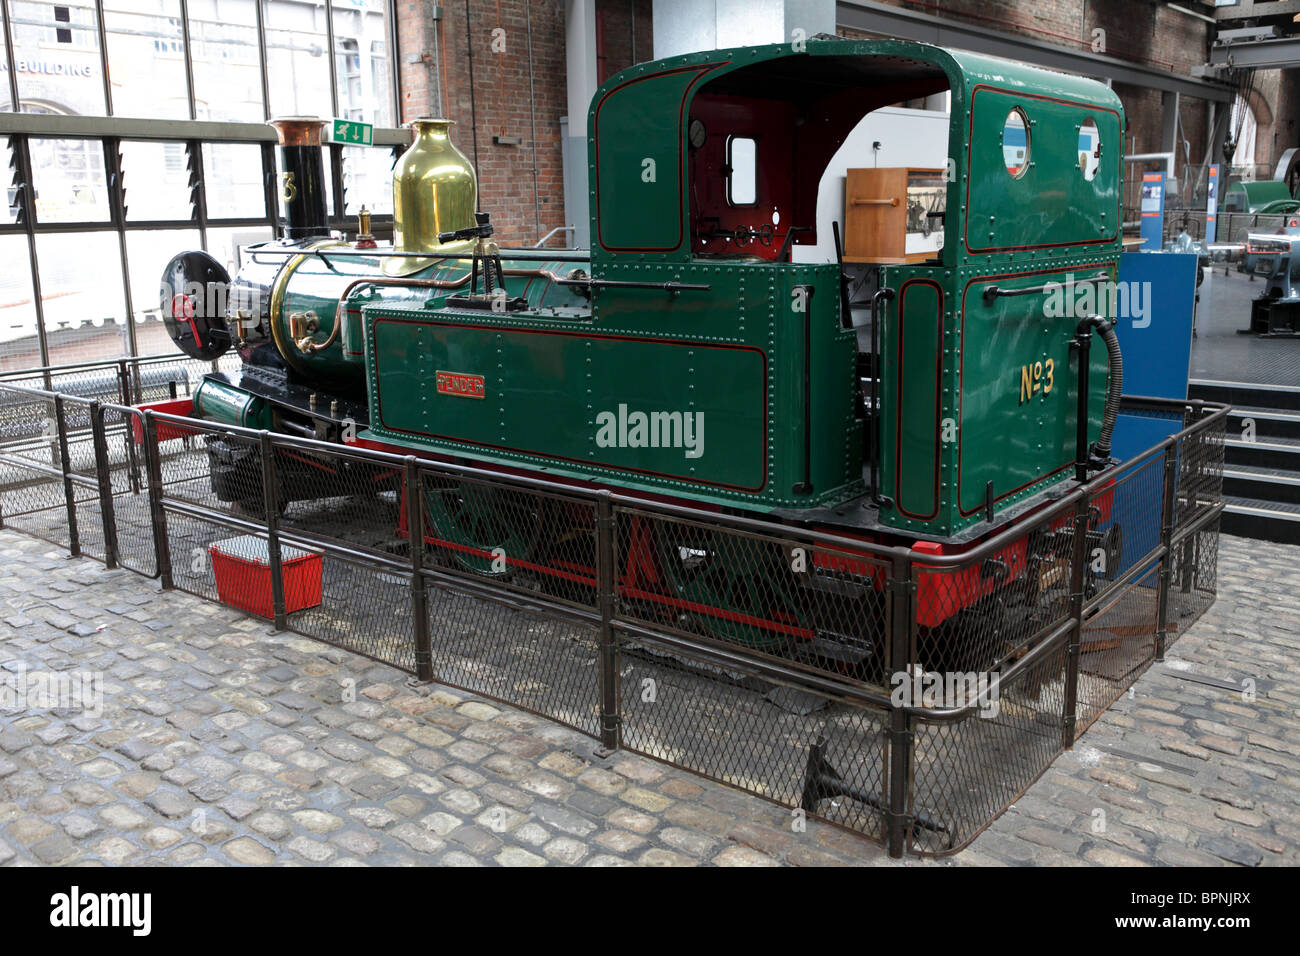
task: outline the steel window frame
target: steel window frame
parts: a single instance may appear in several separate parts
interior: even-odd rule
[[[88,116],[22,113],[10,0],[0,0],[0,26],[3,30],[12,111],[0,111],[0,135],[8,138],[13,149],[15,185],[18,190],[18,214],[14,223],[0,223],[0,236],[23,235],[26,239],[38,343],[43,367],[51,364],[35,240],[42,234],[115,232],[118,238],[130,357],[138,357],[126,235],[132,232],[198,230],[203,249],[208,249],[210,230],[266,227],[278,235],[280,227],[276,191],[275,132],[263,123],[230,123],[197,119],[192,44],[188,0],[179,0],[189,120],[163,120],[114,117],[110,78],[104,0],[93,0],[106,116]],[[30,143],[31,139],[74,139],[99,141],[104,157],[109,216],[101,221],[41,222],[35,205]],[[130,221],[127,217],[120,146],[123,141],[184,142],[191,181],[191,208],[188,218]],[[264,215],[251,217],[214,217],[209,215],[202,148],[206,143],[261,145]],[[349,228],[342,166],[343,144],[330,144],[332,167],[329,225],[333,229]],[[400,117],[396,3],[386,2],[390,104],[394,117]],[[264,118],[270,119],[270,89],[267,59],[267,35],[263,5],[270,0],[255,0],[257,44]],[[332,108],[338,116],[339,97],[332,0],[324,0]],[[374,129],[373,148],[388,147],[395,154],[410,141],[409,130],[393,127]],[[392,215],[375,215],[371,230],[381,236],[391,232]]]

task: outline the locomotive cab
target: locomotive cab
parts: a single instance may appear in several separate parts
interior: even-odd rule
[[[1090,351],[1086,376],[1078,368],[1081,314],[1072,313],[1075,287],[1113,283],[1120,253],[1121,106],[1113,91],[1093,81],[913,42],[809,40],[803,52],[774,46],[694,54],[624,71],[597,92],[589,123],[593,170],[593,277],[716,277],[699,330],[725,341],[750,337],[759,322],[777,383],[767,396],[773,468],[766,500],[784,515],[809,514],[842,527],[884,526],[920,537],[971,539],[1041,503],[1053,487],[1079,473],[1081,418],[1088,447],[1106,448],[1118,376],[1101,348]],[[925,254],[819,264],[799,262],[798,248],[815,244],[829,226],[841,251],[842,222],[817,221],[817,194],[824,170],[856,125],[872,110],[945,92],[952,94],[946,168],[934,171],[937,213],[921,212],[936,241]],[[643,299],[607,292],[593,299],[598,323],[645,310]],[[686,295],[657,309],[656,327],[697,311]],[[906,195],[861,200],[892,209],[907,203]],[[906,228],[910,209],[898,220],[882,220],[877,229]],[[1101,320],[1109,319],[1105,295],[1094,297]]]

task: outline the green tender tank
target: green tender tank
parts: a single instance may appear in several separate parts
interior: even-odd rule
[[[241,427],[260,429],[272,428],[272,417],[266,400],[207,376],[198,386],[193,399],[195,416],[208,420]]]

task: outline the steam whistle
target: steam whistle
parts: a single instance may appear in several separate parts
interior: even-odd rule
[[[491,240],[494,230],[488,212],[475,212],[476,225],[437,235],[440,243],[473,240],[470,293],[448,297],[447,306],[498,311],[519,311],[529,307],[525,297],[509,298],[505,290],[504,273],[497,243]],[[479,289],[480,272],[483,280],[481,293]]]
[[[358,213],[358,232],[355,244],[356,249],[377,249],[377,242],[371,232],[371,212],[364,204]]]

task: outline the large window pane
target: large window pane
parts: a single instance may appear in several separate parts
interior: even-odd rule
[[[355,215],[364,204],[374,215],[391,215],[393,211],[392,190],[393,154],[389,148],[345,147],[343,151],[343,173],[346,214]]]
[[[0,31],[0,64],[4,64],[0,68],[0,111],[13,111],[13,105],[7,69],[8,57],[8,43],[3,31]]]
[[[43,308],[51,362],[57,364],[112,359],[128,353],[121,265],[117,234],[113,232],[91,233],[66,233],[37,235],[36,242]]]
[[[298,115],[333,116],[328,57],[328,41],[323,3],[293,0],[264,0],[264,17],[272,116]]]
[[[387,3],[383,0],[351,0],[347,5],[336,4],[333,11],[339,110],[340,116],[382,126],[392,125],[392,101],[388,46]]]
[[[214,229],[208,228],[208,252],[224,266],[232,277],[237,273],[241,260],[240,249],[252,244],[268,241],[274,238],[270,225],[263,227],[249,226]]]
[[[0,235],[0,262],[4,262],[4,268],[0,270],[0,371],[41,365],[35,306],[32,290],[27,239],[24,235]]]
[[[187,147],[184,142],[154,142],[122,141],[121,152],[127,221],[191,220],[193,213]]]
[[[203,144],[203,163],[208,220],[227,218],[264,218],[267,214],[265,198],[261,147],[255,144],[209,144]]]
[[[174,346],[166,332],[161,313],[161,281],[165,265],[178,253],[202,248],[198,230],[165,230],[127,231],[127,255],[129,266],[132,303],[135,313],[137,350],[142,355],[174,352]]]
[[[197,118],[218,121],[258,122],[266,118],[262,99],[260,59],[255,0],[192,0],[188,3]]]
[[[38,223],[73,222],[107,222],[111,219],[102,142],[97,139],[29,139]]]
[[[122,116],[187,119],[189,115],[179,0],[104,0],[104,12],[115,115]]]
[[[24,110],[85,115],[104,115],[106,111],[98,41],[98,30],[93,0],[61,0],[57,4],[40,0],[10,0],[20,101]]]

